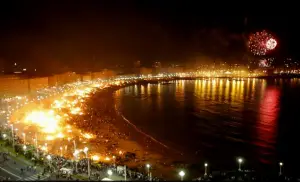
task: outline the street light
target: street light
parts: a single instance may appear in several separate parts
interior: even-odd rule
[[[22,133],[24,142],[24,146],[26,143],[26,134],[24,133]]]
[[[51,162],[51,156],[49,155],[48,154],[46,158],[48,159],[49,165],[50,167],[51,165],[50,166]]]
[[[282,175],[282,169],[283,163],[281,161],[279,164],[280,169],[279,174],[280,175]]]
[[[77,168],[77,159],[79,152],[80,151],[76,150],[75,151],[73,154],[75,158],[75,171],[77,172],[78,171]]]
[[[84,151],[85,154],[88,161],[88,176],[90,179],[90,161],[88,157],[88,147],[85,147],[83,151]]]
[[[112,170],[109,169],[107,172],[107,173],[110,177],[112,174]]]
[[[116,165],[116,157],[114,156],[112,156],[113,160],[113,164],[115,168]]]
[[[23,147],[24,151],[24,155],[26,152],[26,150],[27,148],[25,144]]]
[[[241,165],[243,161],[243,159],[242,158],[238,158],[239,167],[239,171],[241,171]]]
[[[151,167],[150,164],[146,164],[147,170],[149,174],[150,168]]]
[[[61,158],[63,156],[62,153],[63,148],[61,146],[60,148],[60,152]]]
[[[3,134],[3,135],[4,140],[7,136],[6,134]]]
[[[15,150],[14,143],[14,131],[13,124],[11,124],[11,128],[12,136],[12,144],[13,150]]]
[[[147,172],[149,180],[150,178],[150,166],[151,168],[150,164],[146,164]]]
[[[126,182],[127,180],[127,176],[126,165],[124,165],[124,171],[125,173],[124,178]]]
[[[51,156],[49,155],[48,154],[46,158],[49,160],[51,160]]]
[[[206,177],[207,173],[207,168],[208,164],[206,163],[204,164],[205,168],[205,172],[204,174]]]
[[[183,177],[185,176],[185,172],[184,171],[180,171],[179,174],[180,178],[181,176],[181,181],[183,181]]]
[[[39,157],[38,146],[38,142],[37,133],[35,133],[35,145],[36,149],[37,157]]]

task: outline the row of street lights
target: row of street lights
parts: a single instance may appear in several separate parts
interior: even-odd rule
[[[237,161],[239,165],[239,166],[238,170],[241,171],[242,171],[241,166],[243,162],[243,159],[242,158],[238,158]],[[178,173],[181,179],[182,182],[185,175],[185,172],[182,170]],[[282,175],[282,171],[283,163],[281,162],[279,162],[279,175]],[[205,176],[207,176],[207,171],[208,163],[204,163],[205,170],[204,175]],[[148,164],[145,166],[148,168],[151,166]],[[148,172],[149,174],[149,171]]]
[[[152,178],[150,170],[151,165],[150,164],[146,164],[148,178],[150,182],[151,181],[153,180],[150,178]],[[181,170],[179,173],[179,175],[181,179],[182,182],[185,175],[185,172]],[[205,168],[207,168],[207,163],[205,163]]]
[[[279,162],[279,175],[282,175],[282,172],[283,162]],[[238,158],[238,161],[237,159],[239,166],[239,171],[241,171],[241,164],[243,163],[243,159],[242,158]]]
[[[76,144],[74,139],[74,150],[75,150],[73,154],[75,158],[76,171],[77,173],[77,161],[78,155],[80,152],[80,151],[76,149]],[[90,161],[88,157],[88,147],[85,147],[83,150],[88,161],[88,176],[90,179]],[[151,166],[150,164],[146,164],[147,171],[147,175],[150,181],[152,180],[151,178],[152,176],[150,170]],[[242,158],[238,158],[237,161],[239,166],[238,170],[241,171],[242,171],[241,167],[243,162],[243,159]],[[279,175],[282,175],[282,171],[283,163],[281,162],[279,162]],[[185,172],[181,170],[179,173],[179,175],[182,181],[185,175]],[[207,173],[208,163],[204,163],[205,170],[204,172],[204,176],[207,176]],[[25,139],[26,134],[24,132],[23,134],[24,140],[24,144],[23,148],[25,152],[27,147],[26,146]],[[51,161],[51,156],[49,155],[48,154],[46,158],[47,158],[49,162],[49,166]],[[110,176],[112,175],[112,171],[110,170],[107,171],[108,175]],[[14,135],[13,132],[13,125],[11,125],[12,131],[12,136]],[[5,138],[8,136],[5,134],[3,134],[3,137]],[[60,147],[61,155],[62,157],[62,147]],[[37,135],[35,140],[37,146]],[[14,139],[12,139],[13,143],[13,147],[14,145]],[[125,175],[125,182],[126,180],[126,173]],[[126,168],[125,169],[126,171]]]
[[[75,140],[73,141],[74,147],[74,152],[73,154],[75,158],[76,172],[78,171],[77,167],[77,163],[78,155],[80,152],[80,151],[76,149],[76,142]],[[83,150],[84,154],[85,152],[85,157],[87,158],[88,162],[88,176],[90,179],[90,161],[88,157],[88,147],[85,147]],[[12,143],[13,149],[15,145],[14,140],[14,127],[12,123],[11,125]],[[24,142],[23,149],[26,153],[27,146],[26,145],[26,134],[24,133],[22,133],[23,138]],[[37,134],[36,134],[34,139],[36,147],[37,152],[38,154],[38,147],[37,138]],[[51,155],[47,155],[46,157],[49,163],[49,167],[51,164]],[[62,151],[62,147],[60,147],[60,155],[63,156]],[[5,138],[7,137],[7,134],[3,133],[5,134],[2,135],[4,139]],[[16,129],[15,129],[16,131],[18,130]]]

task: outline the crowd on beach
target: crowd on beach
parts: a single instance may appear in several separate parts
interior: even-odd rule
[[[114,107],[111,107],[111,103],[101,100],[107,96],[101,95],[100,100],[96,100],[96,97],[92,97],[88,103],[86,103],[85,109],[88,114],[72,118],[72,124],[78,128],[80,128],[87,132],[93,133],[97,138],[91,140],[92,145],[96,148],[105,148],[105,153],[111,153],[117,149],[119,140],[124,140],[128,139],[128,135],[121,131],[113,125],[116,119]],[[159,179],[149,174],[146,169],[146,163],[140,166],[140,168],[136,170],[131,169],[125,166],[122,160],[111,160],[110,162],[90,161],[90,180],[101,180],[106,177],[115,177],[119,180],[124,180],[126,175],[127,180],[140,180],[142,181],[147,180],[158,181]],[[57,179],[66,178],[71,180],[78,179],[78,174],[88,178],[88,160],[85,158],[80,159],[76,162],[71,158],[66,158],[60,155],[41,152],[45,160],[40,166],[43,170],[43,174],[50,173]],[[236,175],[227,175],[226,178],[230,178],[232,180],[247,179],[254,180],[255,177],[248,178],[250,173],[243,172],[241,176],[237,178]],[[29,165],[21,170],[36,171],[38,165],[36,162],[33,166]],[[127,152],[128,156],[134,156],[132,157],[128,157],[124,154],[123,158],[126,158],[133,161],[136,161],[135,154]],[[23,143],[22,138],[15,136],[15,145]],[[203,178],[199,178],[196,180],[207,180],[213,177],[210,175]],[[7,156],[12,154],[6,153],[0,153],[6,160]],[[50,162],[46,160],[47,155],[51,155],[51,160]],[[4,131],[9,135],[9,130]],[[108,170],[113,173],[108,174]],[[101,107],[97,107],[97,105],[101,105]],[[61,170],[63,169],[69,169],[67,170]]]
[[[77,127],[82,129],[87,132],[91,132],[97,137],[93,140],[95,141],[91,140],[93,146],[101,148],[106,147],[104,152],[111,153],[118,148],[118,140],[122,139],[125,140],[128,136],[120,131],[114,127],[112,123],[117,118],[109,116],[113,116],[113,108],[106,106],[105,103],[100,103],[103,104],[101,108],[97,107],[97,110],[90,108],[86,103],[85,110],[89,113],[80,117],[76,117],[72,118],[73,125]],[[48,162],[46,158],[48,154],[40,150],[39,154],[40,153],[44,154],[44,163],[42,164],[43,168],[43,174],[48,173],[57,174],[57,177],[61,176],[65,176],[70,179],[72,178],[72,174],[87,174],[87,160],[83,159],[79,160],[77,164],[77,171],[75,170],[75,166],[74,161],[71,161],[59,155],[51,154],[51,162]],[[122,176],[125,177],[125,171],[120,169],[124,168],[124,165],[118,166],[116,160],[113,162],[99,162],[91,164],[91,177],[95,179],[99,179],[108,175],[106,170],[111,169],[114,175]],[[149,179],[149,174],[143,174],[147,170],[137,170],[133,171],[126,167],[126,174],[128,179],[136,180],[144,180]],[[15,145],[19,145],[23,146],[23,142],[22,137],[14,136]],[[66,175],[62,175],[61,168],[67,168],[72,169],[72,172]],[[6,126],[4,133],[10,136],[10,128]],[[35,167],[28,166],[28,171]],[[89,122],[81,122],[86,119],[91,121]],[[152,177],[151,180],[155,180],[158,178]],[[134,157],[128,160],[135,160]],[[35,152],[35,149],[31,150]],[[19,153],[15,154],[19,156]]]

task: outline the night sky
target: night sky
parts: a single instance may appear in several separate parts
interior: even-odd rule
[[[299,34],[297,26],[290,17],[278,16],[255,17],[245,14],[236,16],[231,12],[215,14],[209,13],[205,17],[196,1],[171,1],[131,1],[56,1],[13,1],[1,2],[0,35],[1,42],[0,53],[0,63],[6,65],[16,62],[32,67],[49,70],[58,68],[75,70],[82,69],[94,69],[121,64],[132,67],[134,61],[140,60],[144,66],[149,66],[156,60],[160,60],[163,64],[176,63],[184,64],[197,61],[223,60],[230,62],[242,62],[246,49],[245,41],[249,32],[266,29],[270,31],[279,41],[278,49],[272,53],[278,56],[297,56],[297,43],[299,38],[295,35]],[[244,22],[247,16],[247,23]]]

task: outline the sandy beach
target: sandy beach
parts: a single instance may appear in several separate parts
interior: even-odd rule
[[[178,179],[178,170],[185,166],[173,166],[174,162],[183,161],[183,156],[179,153],[165,146],[149,136],[141,132],[136,128],[126,122],[115,106],[113,94],[124,86],[113,86],[113,87],[102,89],[97,91],[93,94],[84,102],[82,106],[84,114],[73,117],[65,123],[71,125],[78,150],[87,146],[90,148],[90,155],[96,155],[101,156],[101,162],[105,162],[116,163],[121,165],[125,165],[132,169],[135,169],[142,172],[146,172],[146,167],[144,166],[148,163],[151,164],[151,171],[152,175],[163,179]],[[47,141],[44,136],[39,138],[39,145],[44,144],[45,143],[48,147],[47,151],[58,155],[61,154],[73,160],[72,150],[73,152],[73,143],[65,138],[56,138],[55,140]],[[37,108],[49,108],[53,100],[60,97],[58,94],[57,96],[42,100],[38,103],[30,103],[17,111],[11,116],[11,121],[21,121],[23,118],[25,113]],[[20,138],[22,137],[21,132],[25,132],[28,137],[27,142],[33,144],[33,133],[35,133],[34,128],[26,126],[21,122],[14,122],[15,127],[18,127],[20,132],[16,133]],[[96,136],[88,140],[79,135],[83,132]],[[128,154],[132,154],[135,156],[126,160]],[[60,150],[63,145],[64,150],[60,152]]]
[[[186,156],[182,156],[178,151],[175,151],[149,136],[125,121],[121,112],[120,114],[115,106],[114,98],[113,95],[115,91],[123,87],[115,87],[97,92],[89,101],[88,106],[100,115],[96,118],[102,118],[107,116],[112,118],[111,122],[106,123],[106,126],[99,124],[95,119],[91,121],[91,125],[94,125],[92,133],[105,133],[110,137],[111,143],[117,144],[114,146],[127,152],[131,152],[136,154],[136,160],[132,160],[124,163],[128,166],[132,168],[139,168],[140,171],[145,170],[145,164],[149,163],[153,166],[151,170],[154,176],[160,177],[164,179],[178,179],[178,170],[185,166],[175,166],[174,163],[180,163],[180,161],[186,160]],[[108,132],[112,130],[116,133],[120,133],[122,137],[115,135],[110,132]],[[99,140],[99,137],[96,139]]]

